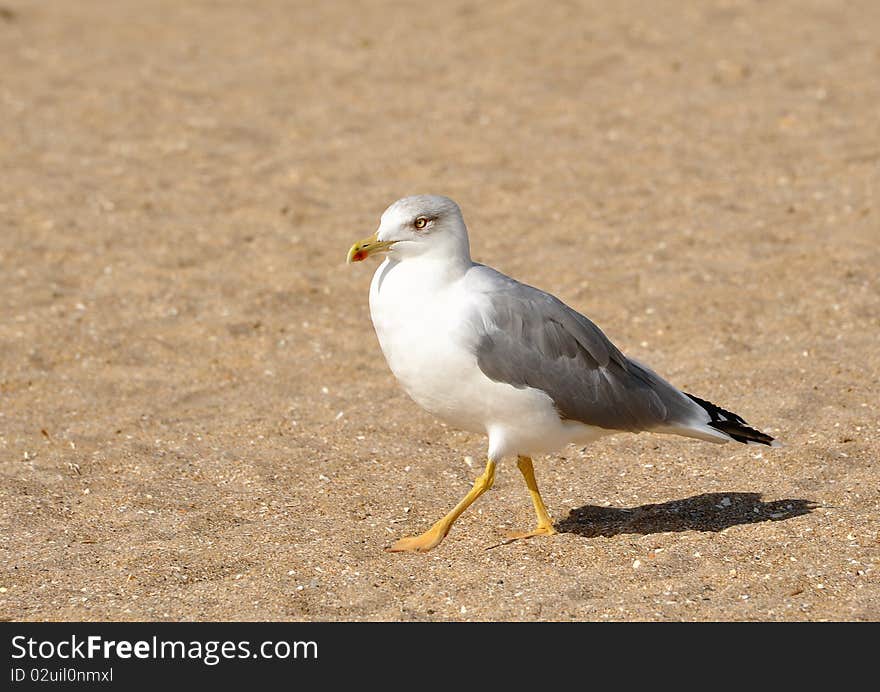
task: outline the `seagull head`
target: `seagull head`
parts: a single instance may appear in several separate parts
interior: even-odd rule
[[[417,195],[400,199],[388,207],[382,215],[378,230],[371,236],[356,243],[350,248],[347,258],[348,263],[361,261],[373,254],[384,253],[397,260],[421,257],[452,261],[470,261],[468,234],[459,206],[452,200],[444,196],[428,195]]]

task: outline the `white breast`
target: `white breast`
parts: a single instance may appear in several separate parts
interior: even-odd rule
[[[393,373],[410,396],[424,408],[454,426],[478,432],[485,431],[481,421],[474,416],[476,406],[472,392],[478,370],[474,356],[454,340],[460,298],[456,283],[442,281],[432,272],[433,264],[414,261],[394,262],[386,260],[374,275],[370,292],[371,315],[381,348]]]

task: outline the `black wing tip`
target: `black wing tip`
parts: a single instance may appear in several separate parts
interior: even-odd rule
[[[780,446],[773,437],[749,426],[743,418],[712,403],[685,392],[687,396],[702,407],[710,416],[709,426],[724,433],[734,440],[744,444],[759,444],[769,446]]]
[[[709,425],[714,428],[723,432],[736,441],[745,444],[756,443],[771,447],[775,445],[775,440],[772,436],[750,427],[739,424],[732,424],[724,422],[718,423],[710,421]]]

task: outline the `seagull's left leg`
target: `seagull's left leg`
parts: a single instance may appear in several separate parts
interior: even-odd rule
[[[517,465],[525,480],[533,503],[537,518],[537,527],[531,531],[514,533],[508,535],[509,540],[529,538],[540,535],[552,535],[557,533],[548,512],[540,495],[534,473],[532,459],[527,456],[518,456]]]
[[[458,517],[479,497],[493,486],[495,475],[495,462],[490,458],[483,473],[476,479],[472,488],[453,510],[437,522],[427,531],[417,536],[402,538],[386,549],[390,552],[426,552],[437,546],[445,537]]]

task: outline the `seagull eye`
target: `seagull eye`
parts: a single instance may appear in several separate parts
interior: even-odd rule
[[[428,223],[428,218],[421,216],[415,219],[414,224],[415,229],[424,229]]]

